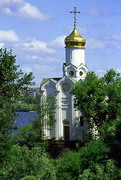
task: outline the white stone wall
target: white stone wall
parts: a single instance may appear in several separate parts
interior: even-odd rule
[[[67,119],[70,122],[68,126],[69,126],[70,130],[70,140],[74,140],[81,139],[83,136],[83,131],[86,131],[87,129],[87,124],[84,123],[84,126],[80,126],[80,118],[81,112],[75,110],[74,105],[74,96],[69,92],[71,91],[63,91],[62,87],[63,83],[68,83],[70,87],[73,85],[72,81],[66,77],[64,77],[58,81],[57,84],[52,83],[54,82],[49,81],[44,84],[41,89],[44,95],[53,95],[57,100],[57,107],[55,115],[56,122],[55,126],[51,129],[47,129],[46,128],[45,133],[48,138],[53,138],[53,137],[57,140],[64,139],[64,126],[63,120]],[[66,127],[66,123],[65,125]]]
[[[85,49],[75,48],[71,48],[67,47],[69,48],[65,48],[66,54],[66,65],[69,65],[70,63],[76,66],[78,66],[82,63],[83,64],[85,64]]]

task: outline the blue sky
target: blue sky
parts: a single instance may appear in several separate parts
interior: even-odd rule
[[[96,71],[97,74],[101,75],[105,73],[109,69],[113,68],[120,72],[121,72],[121,0],[53,0],[0,0],[0,48],[5,48],[12,49],[14,55],[17,55],[17,64],[20,64],[21,68],[24,72],[30,72],[32,71],[35,77],[36,87],[40,85],[42,78],[47,77],[62,77],[62,65],[65,61],[65,57],[64,38],[69,35],[73,28],[73,15],[69,13],[76,6],[81,13],[77,15],[77,28],[79,32],[82,36],[86,38],[87,43],[86,48],[86,64],[89,70]]]

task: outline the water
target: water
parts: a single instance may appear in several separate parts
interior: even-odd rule
[[[37,117],[37,113],[35,112],[17,112],[18,115],[20,115],[15,118],[15,123],[16,121],[15,126],[14,124],[15,130],[11,132],[13,133],[11,134],[14,134],[18,132],[18,128],[26,126],[26,125],[31,123],[31,120],[35,120],[33,119]]]
[[[22,127],[27,125],[27,124],[31,123],[31,119],[32,121],[37,115],[37,113],[35,112],[18,112],[16,113],[20,116],[17,116],[15,120],[16,120],[16,125],[17,127],[21,127],[22,125]]]

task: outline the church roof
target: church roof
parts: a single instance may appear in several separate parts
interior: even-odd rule
[[[40,87],[50,79],[48,78],[43,78],[40,84]]]
[[[41,83],[40,86],[40,87],[44,84],[49,80],[51,80],[55,83],[56,83],[62,78],[43,78]]]
[[[63,78],[61,77],[59,78],[43,78],[41,83],[40,86],[41,88],[42,86],[42,85],[46,83],[48,80],[52,80],[55,84],[61,79]],[[72,84],[81,83],[84,81],[80,79],[79,81],[78,79],[78,81],[71,77],[68,77],[68,79],[69,79],[74,83]]]

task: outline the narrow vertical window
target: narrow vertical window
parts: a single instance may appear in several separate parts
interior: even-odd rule
[[[80,126],[84,126],[84,117],[82,116],[80,116]]]
[[[72,61],[72,52],[70,52],[70,58]]]

